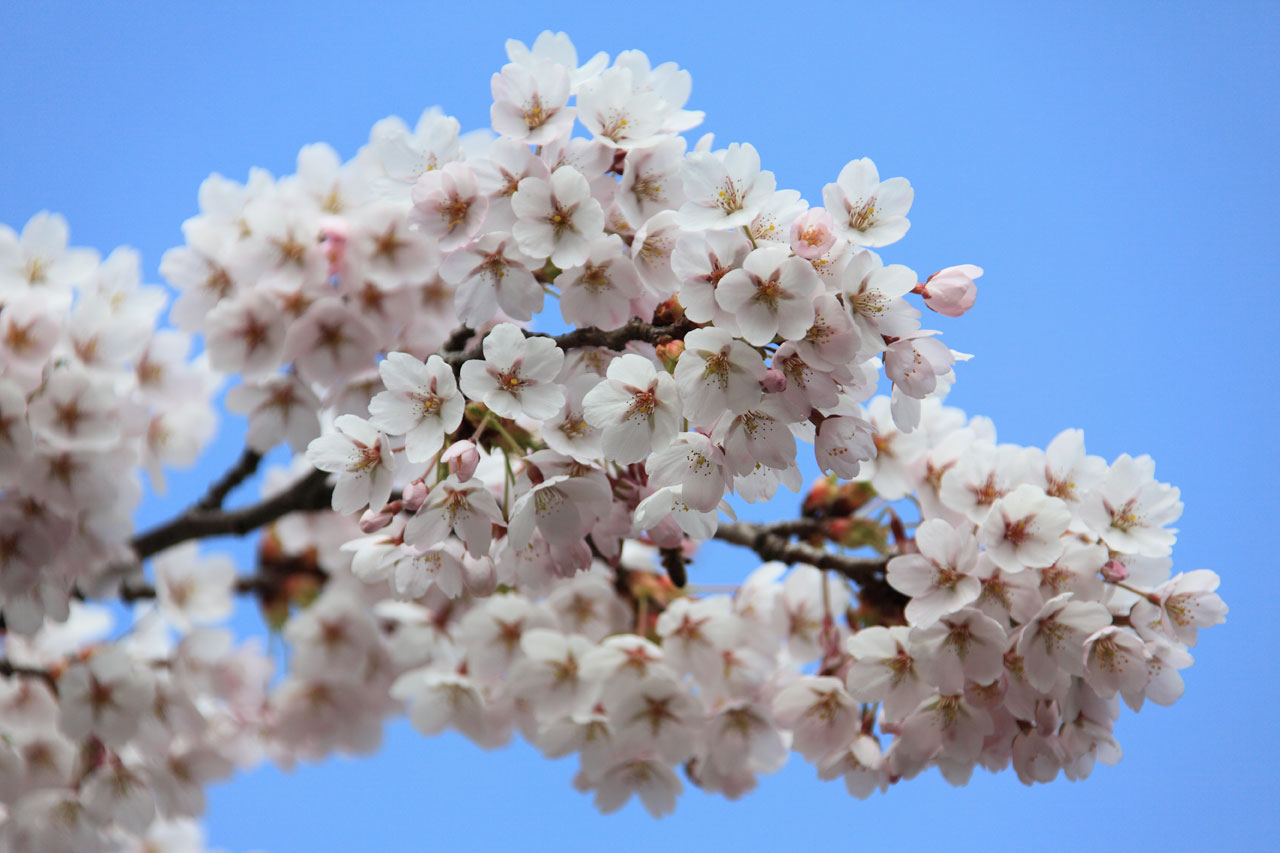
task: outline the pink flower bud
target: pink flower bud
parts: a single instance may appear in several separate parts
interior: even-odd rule
[[[761,386],[764,391],[768,393],[778,393],[786,390],[787,386],[787,379],[785,374],[780,370],[773,368],[767,368],[761,382]]]
[[[385,505],[380,511],[376,512],[366,509],[359,521],[360,528],[364,534],[373,534],[389,525],[396,515],[403,507],[403,501],[394,501]]]
[[[346,221],[340,217],[328,216],[322,219],[320,223],[321,240],[325,255],[329,263],[329,276],[340,275],[345,265],[345,256],[349,235],[349,230]]]
[[[465,482],[473,476],[480,459],[476,446],[471,440],[464,440],[453,443],[443,455],[441,461],[447,463],[451,474],[455,475],[461,481]]]
[[[1101,569],[1102,576],[1107,582],[1116,583],[1122,582],[1129,577],[1129,573],[1127,569],[1123,564],[1116,560],[1109,560]]]
[[[937,312],[950,317],[959,317],[972,307],[976,298],[976,286],[973,280],[983,275],[983,269],[973,265],[960,265],[946,268],[930,276],[922,291],[927,306]]]
[[[824,208],[818,207],[807,210],[793,221],[790,231],[790,245],[793,252],[797,255],[808,260],[813,260],[822,256],[835,242],[832,218]]]
[[[404,508],[410,512],[417,512],[424,503],[430,490],[423,480],[415,480],[405,486],[402,492],[402,496]]]

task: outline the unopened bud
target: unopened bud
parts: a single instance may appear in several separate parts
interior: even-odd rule
[[[475,444],[469,440],[454,442],[444,454],[441,461],[447,464],[451,474],[455,475],[459,481],[465,482],[473,476],[480,460],[479,454]]]
[[[806,515],[814,515],[824,511],[835,498],[837,494],[836,486],[832,478],[823,477],[815,482],[803,501],[802,512]]]
[[[340,275],[345,264],[345,256],[349,235],[349,227],[343,218],[335,216],[327,216],[320,221],[320,231],[322,247],[329,264],[329,276]]]
[[[402,492],[402,497],[404,508],[410,512],[417,512],[425,502],[429,492],[428,488],[423,480],[415,480],[405,486]]]
[[[983,269],[973,265],[957,265],[942,270],[929,277],[922,290],[926,304],[930,309],[949,317],[959,317],[972,307],[976,299],[976,287],[974,280],[983,274]]]
[[[674,371],[677,362],[680,356],[684,351],[685,345],[682,340],[673,340],[659,345],[655,349],[656,353],[661,360],[664,367],[668,372]]]
[[[368,509],[363,513],[359,521],[360,528],[364,534],[373,534],[389,525],[403,507],[403,501],[394,501],[387,504],[378,512]]]
[[[775,368],[767,368],[761,383],[762,389],[767,393],[778,393],[786,390],[787,386],[787,377],[782,371]]]
[[[1105,563],[1101,570],[1102,575],[1105,580],[1112,583],[1117,583],[1122,582],[1129,577],[1129,571],[1120,561],[1112,559]]]

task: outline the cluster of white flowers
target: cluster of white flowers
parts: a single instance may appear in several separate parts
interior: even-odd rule
[[[950,318],[973,306],[980,268],[958,265],[926,278],[873,252],[906,234],[913,188],[862,158],[846,164],[815,206],[777,184],[751,144],[684,140],[703,114],[687,110],[689,73],[632,51],[580,64],[568,37],[543,33],[532,46],[508,42],[509,63],[492,77],[493,131],[462,135],[456,120],[429,110],[414,128],[389,117],[349,162],[321,143],[302,149],[294,176],[210,177],[161,271],[181,292],[170,314],[182,331],[154,331],[162,292],[137,286],[137,258],[121,249],[104,262],[67,244],[62,220],[41,214],[18,236],[0,229],[0,600],[9,633],[0,696],[0,837],[14,849],[79,850],[129,843],[179,851],[200,845],[181,819],[201,811],[200,785],[264,755],[282,763],[377,748],[386,716],[404,711],[426,735],[451,727],[489,748],[519,732],[549,756],[580,755],[578,786],[611,812],[635,793],[655,816],[672,810],[682,781],[736,798],[797,752],[860,798],[935,765],[952,782],[1011,765],[1024,782],[1080,777],[1121,754],[1112,732],[1120,704],[1175,701],[1197,630],[1226,618],[1212,571],[1169,576],[1179,492],[1155,480],[1151,459],[1087,457],[1080,432],[1065,431],[1044,450],[997,444],[991,423],[942,405],[961,355],[942,343],[907,296]],[[128,513],[137,500],[136,469],[190,463],[212,430],[215,373],[239,375],[226,404],[248,417],[247,447],[258,454],[288,442],[296,466],[268,483],[268,501],[326,471],[332,512],[300,504],[266,518],[259,575],[237,578],[233,565],[181,544],[153,560],[155,605],[126,639],[104,644],[84,634],[85,610],[61,628],[73,597],[144,596]],[[256,595],[292,650],[287,672],[269,686],[270,663],[217,629],[236,589]],[[684,589],[685,562],[712,536],[751,547],[766,561],[729,596]],[[752,503],[801,486],[796,441],[810,444],[822,472],[799,520],[778,526],[726,524],[731,494]],[[552,296],[570,333],[554,337],[529,330]],[[190,362],[185,333],[202,334],[207,355]],[[875,397],[882,370],[893,390]]]
[[[214,432],[217,420],[209,398],[219,380],[200,362],[189,359],[190,337],[179,331],[155,328],[166,301],[164,288],[140,285],[139,256],[130,249],[117,249],[102,261],[94,250],[68,247],[68,227],[62,217],[40,212],[18,233],[0,224],[0,608],[6,629],[30,635],[47,617],[65,620],[73,590],[92,594],[109,588],[121,575],[139,569],[127,542],[133,531],[132,514],[141,496],[139,469],[147,471],[154,487],[163,490],[163,467],[191,465]]]

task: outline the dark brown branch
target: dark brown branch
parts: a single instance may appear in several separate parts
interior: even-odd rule
[[[46,669],[16,665],[4,658],[0,658],[0,677],[21,676],[25,677],[38,678],[47,682],[51,687],[55,686],[56,681],[52,673]]]
[[[452,331],[441,348],[444,353],[460,352],[468,341],[474,336],[475,330],[465,325],[462,325]]]
[[[221,535],[243,536],[292,512],[321,510],[330,508],[332,491],[326,484],[327,473],[314,470],[284,490],[256,504],[236,510],[207,510],[194,508],[180,516],[136,536],[132,542],[133,549],[139,560],[143,560],[163,550],[186,541]]]
[[[284,577],[305,575],[321,583],[328,580],[328,573],[321,569],[313,567],[302,567],[295,565],[287,565],[283,567],[264,566],[258,574],[237,577],[234,587],[234,592],[241,595],[271,593],[278,592]],[[121,600],[128,603],[156,598],[157,592],[154,586],[146,583],[121,585],[120,594]]]
[[[720,524],[715,535],[716,539],[750,548],[765,560],[776,560],[787,563],[804,563],[821,569],[834,571],[861,585],[883,581],[888,557],[871,558],[853,557],[825,550],[808,544],[788,541],[786,534],[795,531],[800,522],[784,522],[777,525],[757,525],[741,522]]]
[[[222,477],[212,484],[207,492],[195,505],[196,510],[215,510],[221,508],[226,497],[235,488],[255,473],[262,459],[262,454],[246,447],[234,466],[224,473]]]
[[[680,338],[698,326],[688,321],[667,325],[654,325],[635,320],[617,329],[606,332],[594,327],[579,328],[564,334],[553,336],[540,333],[526,332],[527,337],[546,337],[551,339],[563,350],[585,347],[602,347],[621,352],[629,341],[640,341],[656,345],[668,340]],[[444,352],[441,357],[457,371],[465,361],[484,358],[482,344],[477,344],[462,352]]]

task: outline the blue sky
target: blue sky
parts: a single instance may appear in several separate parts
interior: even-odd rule
[[[1218,3],[651,3],[623,4],[394,4],[363,13],[356,4],[7,3],[0,43],[0,221],[18,227],[41,208],[65,214],[77,245],[139,247],[152,281],[163,250],[181,241],[180,222],[195,212],[197,184],[213,170],[242,180],[252,165],[287,174],[300,145],[325,140],[350,157],[378,118],[439,104],[469,128],[488,126],[489,75],[503,64],[506,37],[530,41],[544,28],[568,30],[583,54],[637,48],[691,70],[694,107],[720,142],[751,141],[780,183],[814,200],[850,158],[870,155],[885,176],[906,175],[917,190],[910,234],[884,254],[925,274],[958,262],[984,266],[977,307],[961,321],[938,320],[951,346],[978,356],[962,368],[951,403],[995,418],[1001,440],[1043,445],[1066,426],[1083,427],[1091,453],[1151,453],[1160,478],[1181,487],[1185,503],[1174,567],[1218,570],[1231,612],[1226,625],[1203,633],[1179,704],[1122,716],[1117,728],[1126,758],[1083,782],[1023,788],[1012,774],[977,774],[968,788],[952,789],[933,774],[859,803],[797,759],[738,804],[687,792],[674,817],[656,823],[635,805],[604,819],[570,785],[573,762],[546,763],[523,745],[488,754],[453,736],[424,741],[402,723],[389,727],[385,752],[370,760],[338,759],[285,774],[267,767],[214,790],[207,820],[211,841],[230,850],[410,850],[429,846],[533,850],[847,847],[913,849],[1258,849],[1276,846],[1277,702],[1275,547],[1277,465],[1275,379],[1277,145],[1280,14],[1274,4]],[[195,473],[175,479],[177,505],[239,451],[239,423],[228,420],[227,434]],[[735,570],[727,551],[717,551],[707,578]],[[144,518],[164,515],[167,505],[150,500]]]

